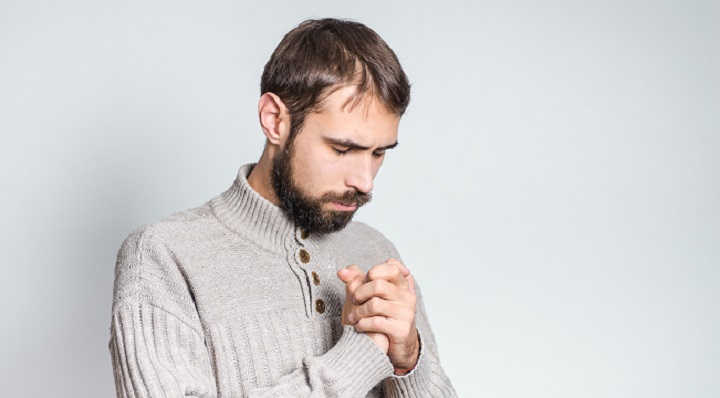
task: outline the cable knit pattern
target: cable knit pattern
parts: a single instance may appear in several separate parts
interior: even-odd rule
[[[437,350],[419,292],[416,320],[421,342],[420,358],[417,367],[406,376],[394,376],[390,360],[367,336],[341,324],[345,285],[335,276],[338,269],[355,263],[365,270],[392,257],[400,258],[394,246],[377,231],[360,222],[352,222],[342,231],[331,234],[304,236],[279,208],[258,195],[248,184],[246,178],[252,168],[252,164],[241,167],[234,185],[201,207],[174,214],[167,219],[132,231],[118,253],[112,314],[110,348],[118,397],[452,397],[456,395],[439,362]]]

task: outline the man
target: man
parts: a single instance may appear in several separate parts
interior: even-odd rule
[[[397,145],[398,122],[409,101],[409,83],[394,53],[374,31],[359,23],[330,19],[306,21],[287,34],[278,46],[263,72],[258,112],[267,143],[258,163],[242,166],[231,188],[203,205],[134,231],[122,245],[117,260],[110,344],[118,397],[421,397],[456,396],[450,382],[440,366],[435,342],[413,278],[391,243],[378,232],[359,222],[350,222],[355,210],[369,201],[373,182],[387,151]]]

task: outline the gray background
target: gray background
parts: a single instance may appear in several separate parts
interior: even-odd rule
[[[0,330],[2,395],[10,397],[113,396],[108,343],[114,260],[121,241],[135,227],[202,203],[228,187],[240,165],[258,159],[264,140],[255,115],[261,69],[283,34],[307,17],[347,17],[363,21],[380,33],[397,52],[413,83],[413,102],[401,124],[400,147],[390,153],[376,181],[375,201],[358,215],[394,241],[422,286],[446,371],[463,397],[720,397],[720,11],[719,1],[612,1],[394,2],[284,1],[245,3],[238,1],[0,1],[0,244],[2,323]]]

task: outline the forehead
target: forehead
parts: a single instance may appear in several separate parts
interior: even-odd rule
[[[375,94],[367,93],[358,99],[354,86],[344,86],[334,90],[322,101],[318,110],[307,115],[304,127],[316,129],[325,135],[329,135],[334,138],[347,138],[374,141],[368,144],[378,143],[391,144],[396,140],[400,117],[388,110]],[[394,141],[388,143],[384,141]]]
[[[369,107],[379,106],[390,112],[377,95],[370,91],[362,92],[358,92],[356,84],[345,84],[333,86],[327,89],[320,97],[317,108],[314,112],[319,113],[331,112],[338,109],[343,111],[352,112],[357,108],[361,108],[367,111]]]

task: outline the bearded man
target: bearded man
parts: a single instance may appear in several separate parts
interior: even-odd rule
[[[397,145],[398,123],[409,102],[410,85],[394,53],[376,33],[360,23],[331,19],[305,21],[283,38],[263,70],[258,114],[267,143],[258,163],[242,166],[231,188],[198,208],[187,210],[132,232],[120,248],[116,268],[110,346],[118,397],[455,397],[455,391],[440,365],[435,341],[413,278],[391,242],[369,226],[350,220],[357,209],[369,201],[374,179],[388,150]]]

